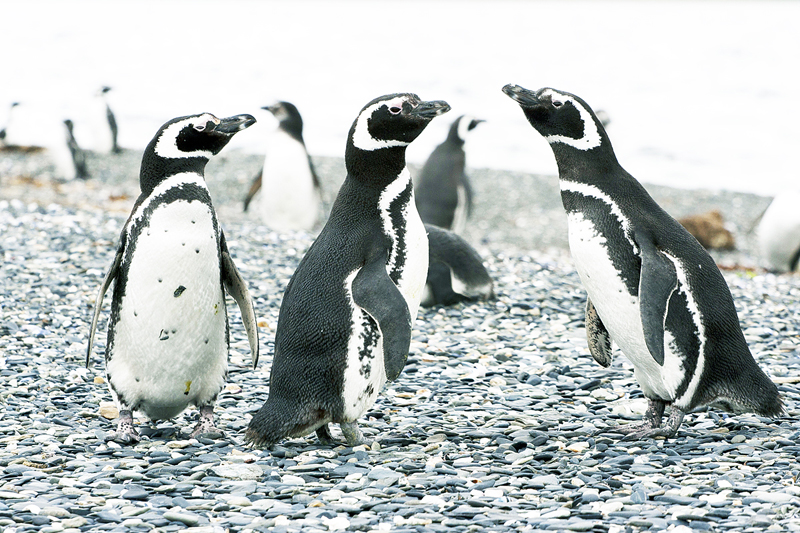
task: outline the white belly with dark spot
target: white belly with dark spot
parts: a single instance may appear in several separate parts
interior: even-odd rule
[[[314,187],[307,154],[303,146],[297,141],[281,131],[276,131],[270,139],[268,152],[265,158],[262,176],[262,186],[260,191],[259,208],[261,219],[269,227],[277,231],[312,230],[318,218],[321,199],[318,190]]]
[[[177,415],[190,404],[201,404],[211,401],[222,389],[227,366],[226,317],[224,294],[221,288],[217,243],[209,207],[201,202],[177,201],[154,210],[149,225],[139,237],[129,266],[126,293],[121,305],[118,322],[114,326],[114,346],[106,367],[109,380],[130,406],[140,403],[142,411],[154,419],[167,419]]]
[[[606,241],[589,220],[584,219],[580,213],[570,213],[568,217],[569,229],[569,242],[572,256],[582,282],[603,323],[614,341],[633,365],[636,379],[647,397],[656,397],[666,400],[673,400],[684,373],[682,360],[671,349],[669,332],[665,333],[665,360],[663,368],[655,362],[646,345],[641,320],[638,296],[632,296],[612,262],[605,247]]]

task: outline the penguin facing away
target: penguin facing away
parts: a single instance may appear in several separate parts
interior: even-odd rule
[[[123,229],[115,258],[98,293],[89,335],[86,364],[88,368],[97,323],[104,295],[113,281],[114,287],[105,358],[107,379],[111,393],[120,410],[118,428],[111,440],[126,444],[139,441],[139,437],[133,425],[132,411],[140,411],[153,420],[165,420],[175,417],[191,404],[199,408],[200,416],[191,436],[221,434],[214,425],[213,406],[226,381],[229,335],[225,291],[233,297],[239,306],[248,336],[254,367],[258,359],[258,338],[255,314],[247,288],[232,259],[216,216],[204,178],[205,164],[224,147],[236,133],[252,125],[256,120],[249,114],[220,119],[208,113],[173,119],[163,125],[144,151],[140,174],[141,193]]]
[[[488,300],[494,297],[493,281],[483,264],[482,259],[476,250],[465,240],[453,232],[431,224],[425,224],[429,245],[429,264],[425,290],[420,304],[425,307],[436,305],[452,305],[462,301]]]
[[[745,341],[731,294],[723,277],[709,254],[678,222],[661,209],[640,184],[619,165],[604,128],[589,106],[576,95],[549,88],[533,91],[507,84],[502,90],[520,105],[528,121],[549,142],[558,166],[562,201],[568,216],[570,250],[580,277],[587,292],[586,325],[589,348],[594,359],[603,366],[610,366],[612,339],[634,365],[634,374],[649,403],[642,424],[616,428],[634,438],[676,435],[685,414],[703,406],[716,406],[733,413],[750,412],[777,418],[785,411],[778,390],[754,360]],[[666,405],[672,406],[667,422],[662,427],[662,418]]]
[[[769,205],[763,214],[757,228],[757,233],[759,249],[765,267],[776,272],[788,272],[800,270],[800,211],[798,207],[800,200],[800,190],[786,190],[777,195]]]
[[[85,180],[89,178],[89,175],[86,162],[86,154],[80,147],[77,142],[74,135],[74,127],[73,123],[70,119],[66,119],[64,122],[66,129],[66,143],[71,156],[72,161],[75,172],[75,177]]]
[[[406,147],[421,133],[433,118],[449,110],[449,105],[440,101],[422,101],[415,94],[392,94],[373,99],[360,112],[349,132],[345,156],[347,174],[323,229],[302,260],[286,288],[279,315],[268,399],[250,422],[245,437],[254,446],[269,446],[287,437],[300,437],[315,431],[322,443],[332,442],[328,422],[339,424],[349,446],[365,442],[356,420],[373,405],[384,383],[396,379],[404,367],[410,345],[411,331],[424,287],[428,264],[428,243],[424,228],[415,207],[412,180],[405,161]]]
[[[415,187],[416,205],[424,224],[432,224],[462,234],[471,211],[473,194],[465,169],[466,165],[466,157],[464,146],[467,134],[483,121],[464,115],[455,119],[450,128],[446,140],[434,149],[423,166]]]
[[[320,182],[303,140],[303,122],[297,107],[288,102],[283,101],[262,108],[272,113],[279,122],[277,129],[269,136],[266,155],[262,169],[255,178],[244,201],[244,212],[254,200],[261,219],[267,226],[278,231],[297,230],[311,231],[318,221],[321,207],[321,189]]]

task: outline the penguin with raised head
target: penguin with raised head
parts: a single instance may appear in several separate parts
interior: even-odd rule
[[[410,346],[411,332],[425,283],[428,263],[428,240],[415,206],[412,180],[405,161],[406,148],[435,117],[449,110],[449,105],[440,101],[423,101],[415,94],[393,94],[373,99],[360,112],[349,132],[345,156],[347,174],[323,229],[298,266],[285,291],[278,318],[268,400],[250,421],[245,437],[254,446],[269,446],[287,437],[300,437],[315,431],[321,442],[331,442],[330,421],[339,424],[349,446],[365,442],[356,421],[372,406],[385,383],[396,379],[404,367]]]
[[[77,142],[74,135],[74,126],[72,120],[68,119],[64,119],[64,124],[66,128],[66,141],[67,147],[71,156],[72,162],[74,169],[75,177],[85,180],[89,178],[89,175],[86,160],[86,155]]]
[[[634,366],[634,374],[649,404],[641,424],[614,428],[634,438],[676,435],[685,414],[704,406],[716,406],[735,413],[750,412],[777,418],[785,411],[779,392],[755,361],[744,338],[729,288],[712,258],[700,244],[653,200],[640,183],[620,166],[604,128],[587,103],[575,95],[549,88],[533,91],[507,84],[502,90],[520,105],[529,123],[549,142],[558,166],[562,201],[568,216],[570,251],[587,294],[586,325],[590,351],[595,360],[605,367],[611,363],[611,340],[617,344]],[[668,404],[672,410],[664,426],[662,417]]]
[[[417,209],[424,223],[431,224],[462,234],[471,211],[473,194],[466,172],[466,156],[464,147],[467,134],[483,121],[463,114],[452,123],[446,139],[432,151],[422,168],[415,187],[415,193]]]
[[[93,338],[105,293],[113,280],[114,286],[105,357],[107,379],[111,393],[120,410],[118,428],[112,439],[122,443],[138,442],[139,436],[133,425],[132,411],[141,411],[153,421],[173,418],[191,404],[199,409],[199,421],[192,433],[192,437],[217,435],[221,433],[214,425],[213,406],[226,381],[229,337],[225,292],[231,295],[239,306],[249,341],[254,367],[258,359],[258,338],[255,314],[248,290],[233,261],[217,219],[204,178],[204,169],[210,158],[220,152],[236,133],[252,125],[256,120],[249,114],[220,119],[208,113],[172,119],[163,125],[144,151],[140,174],[141,193],[122,231],[116,255],[99,291],[89,334],[86,364],[90,361]]]
[[[272,113],[278,121],[278,127],[269,135],[263,167],[253,181],[244,202],[244,212],[254,200],[261,220],[272,229],[279,231],[296,230],[312,231],[318,220],[321,208],[321,188],[319,179],[305,145],[303,137],[303,122],[297,107],[289,102],[281,101],[273,105],[261,108]]]
[[[759,250],[764,266],[771,271],[778,272],[788,272],[800,270],[800,208],[800,190],[786,190],[775,196],[761,217],[756,231]]]
[[[425,290],[420,304],[425,307],[436,305],[451,305],[464,301],[488,300],[494,297],[493,280],[484,266],[482,259],[476,250],[465,240],[453,232],[431,224],[425,224],[429,245],[429,264]]]

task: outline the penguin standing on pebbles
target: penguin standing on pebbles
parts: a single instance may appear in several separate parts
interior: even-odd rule
[[[562,201],[568,216],[570,249],[581,280],[587,291],[586,326],[590,352],[598,364],[610,366],[612,339],[633,364],[634,374],[649,403],[642,424],[614,429],[635,438],[675,435],[686,413],[704,406],[717,406],[734,413],[751,412],[775,418],[785,411],[777,388],[756,364],[745,341],[730,292],[721,273],[708,253],[680,224],[659,207],[640,184],[619,165],[604,128],[589,106],[576,95],[548,88],[533,91],[507,84],[502,90],[520,105],[528,121],[549,143],[558,164]],[[668,404],[672,410],[664,426],[661,419]]]
[[[349,446],[366,442],[356,422],[374,403],[385,382],[396,379],[404,367],[410,345],[412,324],[416,317],[428,268],[428,240],[415,206],[412,182],[405,160],[406,149],[433,118],[449,110],[449,105],[440,101],[422,101],[415,94],[393,94],[374,99],[363,108],[350,130],[345,155],[347,173],[327,222],[301,262],[285,290],[277,325],[268,399],[250,422],[245,438],[254,446],[268,446],[287,437],[300,437],[314,431],[324,444],[333,441],[327,423],[338,423]]]
[[[422,168],[415,190],[417,208],[424,223],[431,224],[462,234],[472,207],[472,191],[466,172],[466,158],[464,147],[467,134],[483,121],[465,115],[458,118],[452,123],[446,140],[435,148]]]
[[[254,367],[258,358],[258,340],[255,315],[246,285],[233,262],[217,219],[204,178],[205,166],[237,133],[256,122],[251,115],[240,115],[224,119],[206,113],[174,119],[163,125],[144,151],[140,175],[141,193],[122,231],[116,257],[99,291],[89,336],[86,365],[91,355],[93,338],[104,295],[111,283],[115,280],[106,351],[106,375],[111,393],[120,410],[118,429],[111,439],[124,444],[138,442],[139,437],[133,425],[132,411],[141,411],[154,421],[174,418],[192,403],[200,410],[200,417],[191,437],[221,435],[214,425],[213,406],[226,381],[229,334],[225,296],[226,289],[239,305],[249,340]]]
[[[244,211],[248,210],[250,203],[254,200],[261,219],[270,228],[279,231],[312,230],[318,221],[321,205],[321,190],[320,183],[302,136],[303,122],[299,112],[293,104],[281,101],[273,105],[262,108],[272,113],[279,122],[278,128],[269,136],[268,149],[262,169],[255,178],[244,201]],[[254,196],[260,191],[259,197]]]

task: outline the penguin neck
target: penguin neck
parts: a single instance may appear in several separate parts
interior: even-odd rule
[[[284,121],[279,125],[279,129],[291,138],[303,145],[304,145],[304,141],[302,135],[302,121]]]
[[[348,177],[364,185],[377,191],[383,190],[387,185],[395,180],[406,168],[406,162],[405,157],[406,147],[391,147],[368,151],[355,147],[351,140],[346,147],[345,161]]]
[[[458,146],[462,146],[465,144],[465,140],[459,135],[459,131],[458,122],[456,122],[450,129],[447,136],[446,141],[451,144]]]
[[[603,134],[601,144],[589,150],[582,150],[560,142],[555,142],[550,145],[554,154],[558,168],[559,178],[586,183],[594,182],[598,176],[604,176],[618,172],[621,168],[607,137]]]
[[[140,186],[142,195],[146,196],[150,194],[157,185],[167,178],[174,175],[182,173],[191,173],[198,174],[202,179],[204,176],[204,170],[208,160],[206,157],[195,157],[176,159],[159,157],[152,151],[146,150],[142,162],[140,173]]]

